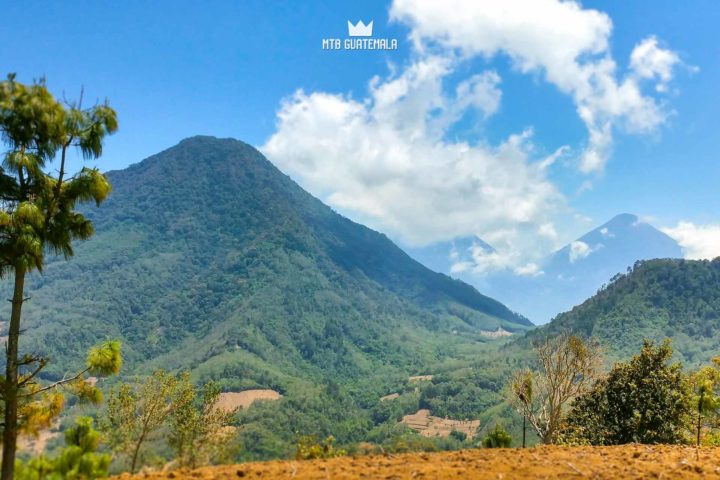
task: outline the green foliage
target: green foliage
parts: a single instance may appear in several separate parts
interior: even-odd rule
[[[181,387],[183,391],[180,407],[173,411],[170,418],[170,427],[168,442],[175,454],[175,460],[179,466],[185,466],[194,468],[200,465],[230,461],[237,447],[235,439],[237,433],[236,428],[232,425],[236,412],[223,410],[218,403],[220,399],[220,388],[215,382],[209,382],[202,388],[200,401],[198,402],[198,393],[185,377],[181,381],[186,382]]]
[[[121,347],[121,343],[118,339],[104,342],[90,349],[87,358],[86,363],[90,374],[104,376],[119,373],[122,364]]]
[[[34,458],[25,463],[19,461],[16,467],[16,479],[21,480],[34,480],[39,478],[47,480],[88,480],[98,478],[107,477],[111,459],[109,454],[97,453],[100,442],[100,433],[93,428],[93,419],[89,417],[80,417],[75,420],[75,425],[65,430],[65,446],[54,459],[49,459],[42,457]]]
[[[687,441],[691,425],[691,416],[693,405],[689,383],[679,363],[668,364],[673,353],[668,340],[659,345],[646,340],[640,352],[629,361],[616,363],[606,377],[596,382],[591,390],[575,400],[567,420],[567,426],[564,436],[568,442],[585,443],[596,445],[613,445],[631,443],[683,443]]]
[[[315,436],[309,435],[304,435],[297,440],[296,447],[296,453],[295,458],[298,460],[323,459],[343,456],[347,454],[345,450],[334,447],[335,438],[332,435],[319,442]]]
[[[500,424],[496,424],[493,430],[489,432],[483,440],[482,445],[486,448],[509,448],[512,442],[512,438],[504,428]]]

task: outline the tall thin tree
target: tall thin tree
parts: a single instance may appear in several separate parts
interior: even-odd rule
[[[61,254],[67,259],[73,255],[72,240],[89,238],[93,233],[92,223],[76,209],[77,204],[93,200],[98,205],[107,197],[111,187],[106,178],[95,168],[83,168],[68,179],[66,170],[68,153],[76,147],[86,160],[101,157],[104,138],[117,130],[116,112],[105,103],[83,110],[81,103],[61,103],[54,98],[42,80],[28,86],[16,81],[14,75],[9,75],[6,81],[0,82],[0,134],[8,149],[4,156],[0,177],[0,274],[13,277],[14,283],[6,355],[6,373],[0,384],[4,409],[2,480],[13,479],[21,400],[30,382],[47,363],[45,358],[19,355],[22,307],[25,301],[24,287],[26,275],[34,270],[42,271],[46,251]],[[47,165],[59,156],[59,170],[54,175]],[[71,377],[57,382],[54,386],[75,381],[79,378]],[[24,375],[21,369],[35,367]]]

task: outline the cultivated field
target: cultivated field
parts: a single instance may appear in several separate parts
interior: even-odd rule
[[[192,471],[178,471],[166,473],[147,473],[132,477],[126,474],[118,478],[126,480],[132,479],[224,480],[244,478],[281,479],[392,479],[396,480],[415,479],[554,479],[558,478],[627,479],[711,479],[720,478],[720,448],[701,448],[698,453],[693,447],[629,445],[617,447],[541,447],[526,449],[481,449],[453,452],[354,457],[344,457],[326,460],[304,461],[277,461],[204,468]]]
[[[441,437],[445,438],[449,436],[453,430],[463,433],[470,439],[474,437],[480,425],[480,420],[453,420],[430,415],[430,411],[426,409],[422,409],[413,414],[404,416],[400,422],[417,431],[422,435],[428,437]]]
[[[248,390],[240,392],[225,392],[220,394],[220,399],[218,403],[218,407],[227,411],[231,411],[240,408],[246,409],[252,405],[255,401],[262,400],[277,400],[281,398],[281,396],[277,391],[266,389],[258,389],[254,390]]]

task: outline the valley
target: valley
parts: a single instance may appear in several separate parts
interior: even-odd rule
[[[720,68],[714,45],[720,3],[568,0],[393,0],[318,2],[98,2],[68,1],[3,3],[0,54],[8,68],[0,79],[0,359],[0,480],[439,479],[720,479],[720,234],[717,156]]]
[[[417,449],[457,449],[474,443],[500,423],[518,444],[522,422],[510,406],[504,388],[513,371],[531,362],[531,339],[570,330],[604,342],[607,360],[625,358],[640,347],[643,339],[675,338],[677,358],[700,366],[720,351],[714,332],[720,331],[715,294],[720,277],[715,263],[683,261],[643,261],[630,273],[616,277],[603,291],[546,326],[535,329],[527,319],[461,281],[433,272],[413,260],[383,235],[341,217],[298,187],[251,147],[237,140],[194,137],[123,171],[109,172],[115,191],[103,209],[86,208],[98,231],[94,238],[78,246],[78,258],[68,265],[51,258],[43,274],[30,277],[33,299],[28,304],[27,346],[55,359],[44,374],[50,381],[62,372],[53,368],[74,364],[88,345],[111,336],[122,339],[127,365],[121,378],[143,375],[157,368],[190,372],[195,383],[217,382],[222,390],[219,406],[228,411],[239,407],[241,460],[253,460],[292,456],[298,432],[312,433],[320,439],[333,435],[341,446],[368,445],[394,451],[409,441]],[[672,290],[701,277],[707,290],[685,289],[686,299]],[[620,217],[609,224],[616,232],[633,227],[633,216]],[[413,439],[413,430],[426,438],[425,442]],[[55,297],[71,300],[55,304]],[[531,444],[538,440],[528,431]]]

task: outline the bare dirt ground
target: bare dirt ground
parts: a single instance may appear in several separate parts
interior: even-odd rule
[[[256,479],[379,479],[391,480],[420,479],[561,479],[565,478],[618,479],[720,479],[720,448],[705,447],[699,450],[699,461],[694,447],[628,445],[617,447],[542,447],[524,449],[482,449],[453,452],[354,457],[344,457],[326,460],[302,461],[276,461],[203,468],[192,471],[183,470],[165,473],[148,473],[132,477],[126,474],[118,478],[125,480],[135,479],[222,480],[245,478]]]

